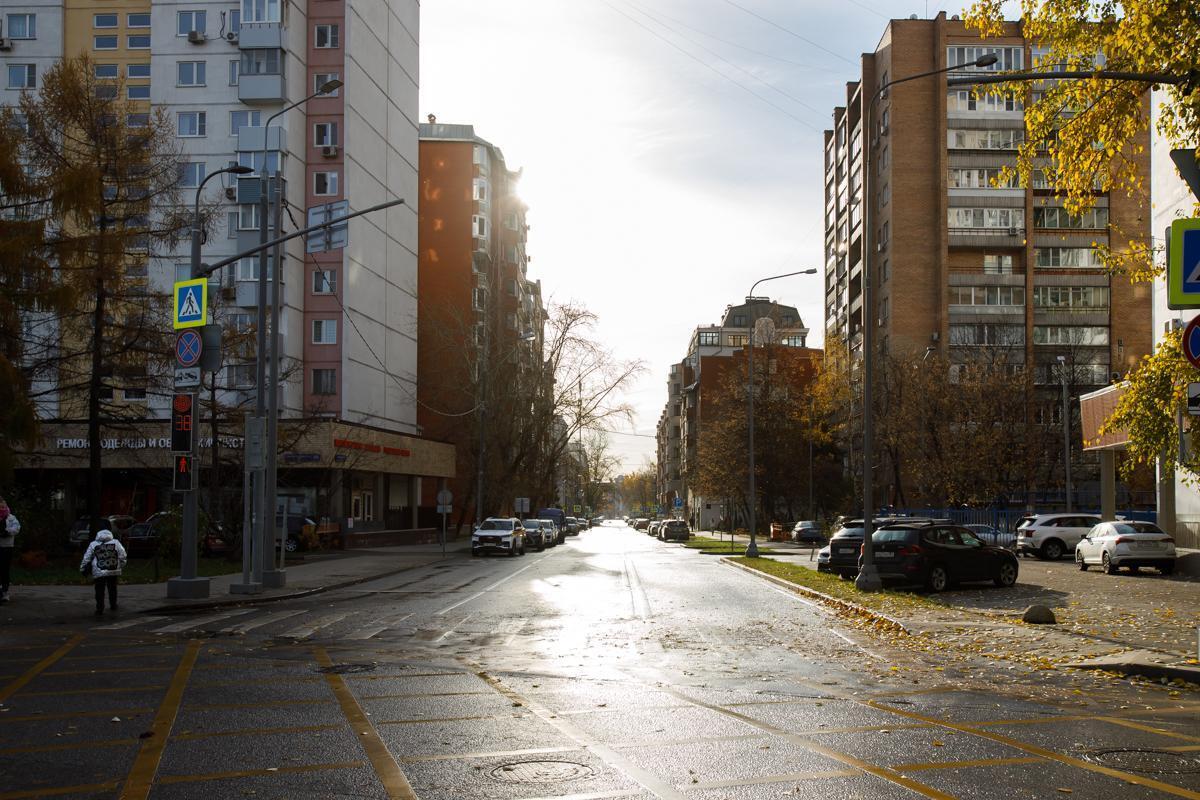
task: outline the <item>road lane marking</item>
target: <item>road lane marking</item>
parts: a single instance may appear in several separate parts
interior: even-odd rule
[[[51,745],[40,745],[0,748],[0,755],[13,755],[31,753],[53,752],[96,747],[96,748],[111,747],[129,747],[137,744],[136,740],[128,739],[119,740],[87,741],[78,741],[67,743]]]
[[[76,634],[59,647],[53,652],[36,663],[15,680],[0,689],[0,703],[5,701],[16,693],[40,674],[61,659],[81,642],[85,638],[83,634]]]
[[[162,666],[152,667],[112,668],[106,668],[75,670],[57,670],[45,672],[45,676],[67,676],[90,675],[99,675],[129,673],[162,672],[168,672],[173,671],[173,665],[167,664]]]
[[[186,705],[188,711],[228,710],[268,708],[279,708],[293,706],[326,704],[328,700],[322,698],[312,699],[280,700],[239,703],[191,704]],[[280,681],[286,681],[286,678],[281,678]]]
[[[402,800],[418,800],[416,795],[399,765],[387,748],[370,719],[364,712],[347,685],[337,673],[329,671],[324,676],[343,713],[364,749],[376,774],[390,798]],[[313,652],[319,665],[328,670],[334,664],[324,648],[316,647]]]
[[[458,628],[469,620],[474,614],[468,614],[450,628],[440,635],[435,641],[440,642],[446,639],[450,636],[455,633]]]
[[[365,766],[365,762],[359,761],[313,764],[293,766],[287,766],[195,775],[171,775],[160,778],[158,782],[162,785],[240,778],[270,776],[281,774],[290,774],[329,770],[350,769]]]
[[[913,771],[923,771],[980,767],[1038,764],[1046,763],[1044,758],[1032,756],[1024,757],[1003,757],[972,760],[922,763],[908,763],[895,765],[891,768],[896,770]]]
[[[513,572],[478,592],[443,609],[434,613],[436,617],[447,613],[457,608],[482,596],[515,577],[526,570],[531,568],[552,555],[554,551],[549,551],[525,566]]]
[[[376,725],[406,725],[426,723],[439,723],[499,719],[510,719],[511,715],[498,716],[494,715],[479,715],[477,716],[463,716],[432,718],[422,718],[391,720],[376,720]]]
[[[128,687],[100,687],[96,688],[60,690],[22,693],[22,697],[40,697],[70,695],[84,695],[143,692],[154,692],[166,687],[162,684],[151,685]]]
[[[348,635],[340,638],[350,640],[364,640],[372,638],[382,632],[390,629],[399,623],[413,616],[415,612],[410,612],[405,614],[379,620],[372,624],[367,625],[354,631]]]
[[[237,609],[216,614],[199,617],[168,625],[148,631],[151,633],[158,634],[179,633],[211,623],[221,621],[230,617],[248,613],[257,610],[252,608]]]
[[[689,790],[719,789],[761,785],[776,783],[798,783],[810,780],[822,780],[835,778],[854,777],[860,774],[857,770],[831,770],[793,773],[693,783],[688,786]]]
[[[581,751],[581,747],[553,747],[551,748],[535,748],[518,750],[439,754],[402,757],[399,760],[405,763],[414,763],[476,759],[509,758],[533,755],[541,755],[556,754]]]
[[[1147,732],[1162,736],[1193,742],[1200,742],[1200,736],[1190,735],[1180,733],[1143,724],[1128,720],[1105,716],[1100,716],[1095,719],[1105,722],[1144,732]]]
[[[118,785],[118,781],[110,781],[104,783],[74,786],[50,788],[42,788],[34,790],[23,790],[4,792],[0,792],[0,800],[22,800],[26,798],[40,798],[66,794],[89,794],[114,790]]]
[[[297,640],[297,641],[306,639],[312,636],[318,631],[331,625],[349,616],[349,612],[345,613],[335,614],[325,616],[312,621],[309,624],[297,627],[282,634],[280,634],[278,638]]]
[[[830,629],[830,632],[863,652],[869,656],[878,660],[886,660],[884,657],[877,654],[868,649],[837,630]]]
[[[126,620],[119,622],[96,627],[92,630],[119,630],[147,623],[168,619],[168,616],[163,615],[159,616],[144,616]]]
[[[190,640],[173,677],[169,688],[151,724],[151,736],[144,739],[128,775],[119,800],[145,800],[149,795],[156,773],[181,704],[183,695],[199,652],[200,640]]]
[[[632,562],[626,553],[623,562],[623,569],[630,594],[633,616],[646,621],[650,616],[650,611],[648,599],[637,571],[636,564]]]
[[[31,714],[20,716],[3,716],[3,723],[8,723],[42,721],[58,721],[82,718],[103,716],[107,717],[118,716],[124,718],[129,718],[151,713],[155,710],[148,708],[135,708],[133,709],[114,709],[99,711],[89,711],[67,712],[52,714]]]
[[[268,613],[260,617],[231,625],[221,629],[219,633],[238,634],[243,633],[268,624],[304,613],[308,609],[295,609]]]
[[[278,734],[289,734],[315,732],[321,732],[329,730],[339,730],[345,727],[341,724],[323,724],[321,725],[294,726],[267,728],[242,729],[229,731],[191,732],[178,734],[174,737],[174,741],[192,740],[223,737],[240,736],[255,737]]]

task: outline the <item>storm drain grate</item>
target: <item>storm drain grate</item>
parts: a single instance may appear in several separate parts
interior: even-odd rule
[[[351,674],[373,672],[376,668],[376,664],[360,663],[339,663],[324,667],[319,667],[316,671],[322,674]]]
[[[566,761],[527,761],[500,765],[488,773],[496,780],[512,783],[550,784],[585,779],[595,775],[595,770],[584,764]]]
[[[1200,773],[1200,756],[1153,749],[1133,748],[1114,748],[1089,751],[1083,754],[1085,759],[1106,766],[1132,772],[1151,774],[1174,775]]]

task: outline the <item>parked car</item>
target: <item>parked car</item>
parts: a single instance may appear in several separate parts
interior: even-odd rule
[[[284,545],[286,552],[291,553],[303,549],[303,542],[302,533],[304,528],[309,525],[316,526],[316,521],[310,517],[299,515],[290,515],[286,518],[287,528],[287,537]],[[281,532],[284,526],[284,518],[282,514],[277,514],[275,521],[276,538],[277,546],[281,536]]]
[[[235,541],[232,535],[226,532],[221,522],[212,522],[201,540],[201,553],[207,557],[214,557],[228,555],[235,549]]]
[[[543,527],[552,533],[551,546],[555,546],[565,543],[566,534],[565,529],[558,524],[557,520],[550,518],[545,518],[538,520]]]
[[[117,540],[124,542],[125,535],[128,529],[138,522],[130,515],[105,515],[100,518],[101,528],[111,530]],[[91,529],[91,519],[87,516],[82,516],[74,523],[69,531],[68,538],[70,544],[77,547],[84,548],[94,538]]]
[[[657,538],[658,532],[663,522],[657,520],[649,521],[645,532],[649,535]]]
[[[835,573],[845,579],[853,578],[859,574],[859,556],[864,537],[864,523],[862,518],[846,518],[838,522],[826,548],[818,554],[818,571]],[[950,522],[946,520],[934,520],[927,518],[905,517],[880,517],[873,520],[873,530],[877,530],[890,524],[901,522]]]
[[[823,545],[826,543],[826,538],[815,521],[797,521],[791,530],[791,537],[796,544]]]
[[[526,541],[527,545],[533,547],[539,552],[543,551],[552,544],[549,543],[554,540],[549,530],[543,528],[539,520],[523,520],[522,525],[525,532]]]
[[[663,522],[659,530],[659,538],[664,541],[688,541],[691,535],[689,525],[685,520],[674,519]]]
[[[1141,567],[1153,567],[1163,575],[1171,575],[1174,571],[1177,557],[1174,539],[1155,524],[1138,521],[1106,521],[1094,526],[1075,547],[1075,559],[1081,570],[1086,571],[1090,565],[1099,565],[1106,574],[1114,574],[1123,566],[1135,572]]]
[[[638,530],[645,531],[650,523],[650,520],[646,518],[637,518],[633,523],[633,529]]]
[[[565,535],[565,522],[566,516],[564,511],[559,508],[547,507],[539,510],[536,516],[541,520],[546,520],[548,519],[553,521],[560,534],[560,543]]]
[[[1076,546],[1101,520],[1098,516],[1074,513],[1058,513],[1032,515],[1024,517],[1018,526],[1016,547],[1018,554],[1033,555],[1046,560],[1057,560],[1065,554],[1074,552]]]
[[[516,518],[486,518],[472,534],[471,549],[473,557],[486,552],[501,552],[513,557],[524,554],[526,549],[525,532],[521,521]]]
[[[1006,549],[986,544],[964,526],[935,523],[919,523],[906,522],[887,525],[872,533],[876,566],[882,581],[923,585],[935,592],[941,592],[958,583],[967,582],[992,581],[997,586],[1010,588],[1016,581],[1019,569],[1017,557]]]

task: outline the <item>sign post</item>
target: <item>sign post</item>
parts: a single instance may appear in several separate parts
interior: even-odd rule
[[[447,516],[451,511],[451,504],[453,500],[453,493],[448,489],[443,488],[437,494],[436,498],[438,507],[437,510],[441,517],[441,544],[443,557],[446,555],[446,542]]]

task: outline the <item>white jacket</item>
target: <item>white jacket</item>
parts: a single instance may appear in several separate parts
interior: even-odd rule
[[[80,566],[81,571],[90,564],[93,579],[97,578],[120,575],[127,560],[127,554],[122,544],[114,538],[110,530],[101,530],[86,551]]]
[[[20,532],[20,524],[14,514],[10,511],[5,520],[4,530],[0,532],[0,547],[6,547],[10,548],[14,546],[15,536]]]

